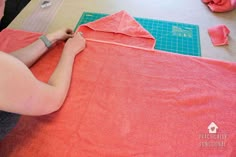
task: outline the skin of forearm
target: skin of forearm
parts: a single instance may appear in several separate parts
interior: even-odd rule
[[[19,50],[15,51],[11,53],[10,54],[15,57],[21,61],[28,67],[30,67],[44,54],[48,49],[43,42],[39,39],[38,40],[26,47]],[[47,37],[52,44],[56,42],[56,40],[52,37],[49,35],[47,35]]]
[[[60,98],[61,98],[61,102],[59,103],[63,103],[64,100],[66,96],[69,89],[70,84],[71,80],[71,78],[73,66],[75,56],[73,56],[68,53],[67,54],[65,50],[63,50],[60,60],[55,70],[50,78],[48,82],[49,85],[53,86],[58,93]]]

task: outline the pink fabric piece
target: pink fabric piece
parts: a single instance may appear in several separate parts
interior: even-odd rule
[[[5,0],[0,0],[0,22],[2,17],[3,17],[4,13],[5,4]]]
[[[214,12],[225,12],[230,11],[236,8],[236,0],[202,0],[202,2],[206,3],[210,9]]]
[[[17,126],[0,144],[0,156],[15,157],[94,157],[183,157],[236,157],[236,67],[235,63],[219,61],[153,50],[154,39],[149,35],[134,22],[130,21],[131,17],[126,12],[121,12],[113,16],[114,20],[109,17],[81,26],[78,31],[82,31],[87,41],[86,49],[76,57],[74,65],[71,85],[69,93],[61,110],[47,116],[33,117],[23,116]],[[7,29],[0,33],[0,45],[0,49],[7,52],[24,46],[37,39],[41,35],[33,33],[11,30]],[[49,78],[59,59],[64,43],[60,43],[40,59],[31,69],[37,78],[46,82]],[[131,34],[134,30],[127,27],[140,29],[137,33]],[[106,32],[103,26],[110,30],[115,32]],[[214,134],[208,132],[213,130],[218,132]],[[123,24],[126,29],[117,27]],[[126,25],[128,20],[133,25]],[[213,121],[217,126],[211,125]],[[128,35],[122,33],[128,31]]]
[[[218,46],[224,45],[228,44],[228,36],[230,32],[230,30],[224,25],[219,25],[212,27],[208,29],[208,33],[210,37],[213,44],[213,45]]]

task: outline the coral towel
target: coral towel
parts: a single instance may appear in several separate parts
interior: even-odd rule
[[[76,57],[74,66],[71,87],[64,105],[59,111],[49,115],[38,117],[31,117],[23,116],[17,126],[0,144],[0,157],[117,157],[232,157],[236,156],[236,63],[225,62],[158,51],[153,49],[155,41],[151,35],[145,30],[130,16],[123,11],[94,22],[80,26],[78,31],[82,31],[84,36],[87,40],[87,48]],[[64,44],[60,43],[38,61],[31,70],[37,78],[43,81],[47,81],[56,65]],[[37,34],[11,30],[5,30],[0,35],[1,49],[8,52],[28,44],[40,36]]]
[[[202,2],[206,3],[210,9],[214,12],[225,12],[230,11],[236,8],[236,0],[202,0]]]

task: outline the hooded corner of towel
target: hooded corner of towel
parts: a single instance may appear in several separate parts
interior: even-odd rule
[[[129,15],[126,11],[123,10],[119,12],[105,17],[104,17],[93,22],[88,23],[80,26],[77,31],[79,31],[83,32],[84,37],[87,38],[112,42],[115,42],[134,46],[147,48],[154,49],[155,43],[156,42],[154,37],[137,22],[133,17]]]

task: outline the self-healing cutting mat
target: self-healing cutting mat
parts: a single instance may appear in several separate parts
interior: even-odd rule
[[[155,49],[182,54],[196,56],[201,56],[200,40],[199,33],[199,28],[197,25],[181,23],[167,21],[151,19],[141,18],[135,18],[140,24],[156,38],[156,42]],[[77,24],[75,29],[77,29],[80,25],[97,20],[108,15],[108,14],[95,13],[89,12],[84,12],[81,17]]]

